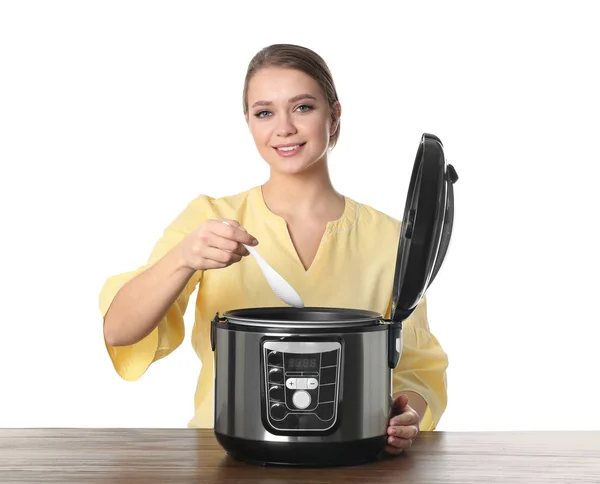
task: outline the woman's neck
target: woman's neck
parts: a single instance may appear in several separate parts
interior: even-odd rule
[[[272,171],[269,179],[262,187],[264,201],[270,210],[288,221],[308,218],[320,221],[327,221],[339,219],[343,213],[345,205],[344,197],[335,190],[332,184],[325,160],[321,161],[311,168],[300,174],[289,175]]]

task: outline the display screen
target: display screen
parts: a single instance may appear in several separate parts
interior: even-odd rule
[[[286,370],[297,370],[301,371],[306,370],[318,370],[318,355],[285,355],[285,364]]]

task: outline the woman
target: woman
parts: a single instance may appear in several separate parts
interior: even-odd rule
[[[258,245],[262,255],[298,292],[307,306],[329,306],[372,310],[389,317],[400,222],[372,208],[342,195],[335,190],[328,174],[327,155],[339,139],[341,108],[329,69],[321,57],[309,49],[293,45],[273,45],[260,51],[249,64],[242,99],[248,127],[260,154],[270,167],[270,177],[264,184],[234,195],[218,198],[202,195],[195,198],[165,230],[146,264],[136,270],[109,278],[102,289],[100,300],[106,346],[118,374],[129,382],[140,378],[151,363],[169,354],[180,345],[184,337],[183,316],[192,292],[198,287],[192,344],[203,365],[195,393],[195,414],[188,426],[210,428],[213,424],[213,361],[209,335],[210,323],[215,314],[229,309],[282,305],[242,244]],[[420,429],[434,430],[446,407],[446,355],[428,327],[425,298],[403,325],[403,355],[394,373],[394,399],[398,414],[390,420],[388,453],[397,454],[410,446]]]

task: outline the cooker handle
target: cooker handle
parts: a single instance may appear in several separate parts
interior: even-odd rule
[[[212,351],[214,352],[216,345],[216,325],[220,320],[219,313],[217,312],[215,316],[211,322],[210,338]]]
[[[401,337],[402,326],[402,322],[389,321],[388,336],[388,364],[390,369],[395,369],[399,361],[401,354],[402,350]]]

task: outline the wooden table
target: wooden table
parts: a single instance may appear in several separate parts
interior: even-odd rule
[[[1,483],[117,483],[163,484],[174,483],[261,483],[265,484],[298,483],[437,483],[517,483],[521,484],[544,483],[576,484],[581,483],[600,483],[600,432],[512,432],[478,433],[422,432],[409,451],[402,455],[359,466],[318,469],[255,466],[235,461],[221,449],[210,430],[182,429],[0,429],[0,479]]]

